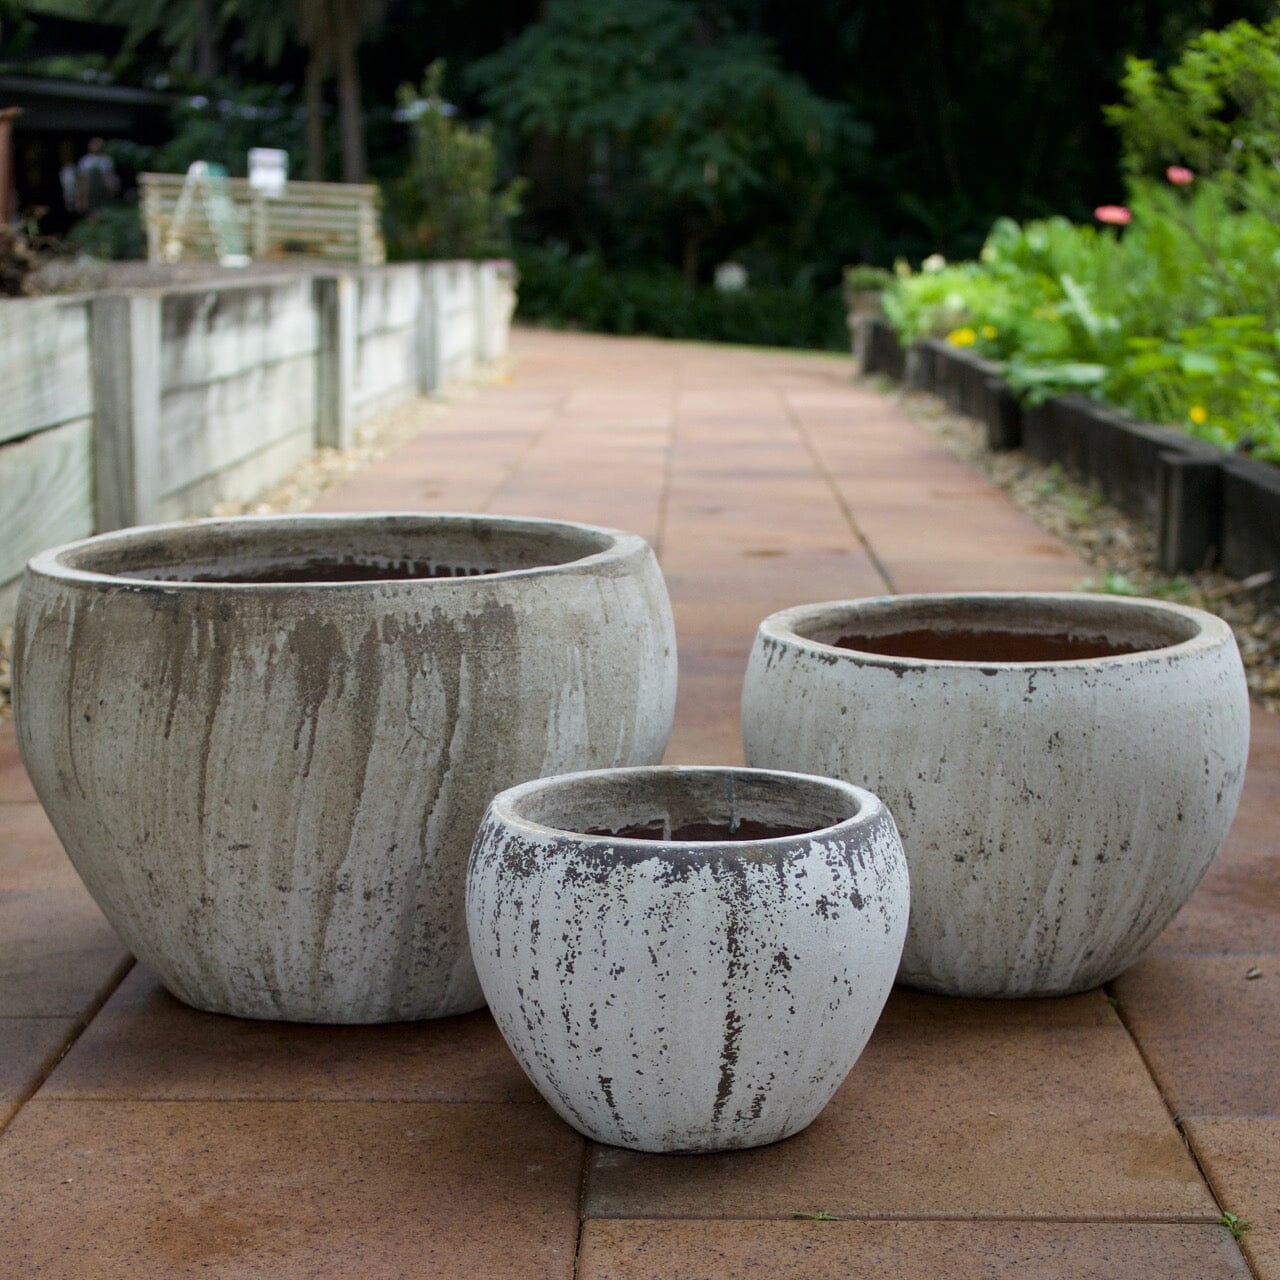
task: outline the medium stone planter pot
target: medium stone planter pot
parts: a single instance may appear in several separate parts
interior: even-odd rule
[[[491,795],[515,782],[576,768],[658,761],[665,747],[673,712],[677,655],[667,592],[650,547],[635,535],[567,523],[464,515],[340,515],[203,521],[130,530],[61,547],[33,558],[22,587],[15,641],[15,709],[20,750],[40,798],[87,887],[126,943],[178,997],[200,1008],[245,1016],[321,1022],[374,1022],[451,1015],[484,1003],[464,932],[465,871],[472,840]]]
[[[1242,784],[1248,744],[1249,707],[1241,662],[1229,626],[1203,611],[1155,601],[1072,594],[901,596],[814,605],[776,613],[762,624],[752,653],[743,698],[744,739],[750,764],[829,774],[871,787],[891,806],[900,824],[912,876],[912,912],[900,979],[925,990],[973,996],[1049,995],[1089,989],[1117,975],[1140,955],[1187,900],[1227,836]]]
[[[507,1043],[551,1106],[573,1127],[597,1141],[653,1152],[711,1151],[761,1145],[790,1136],[812,1122],[857,1059],[882,1009],[898,966],[908,909],[907,871],[893,819],[875,796],[845,783],[790,774],[723,768],[660,768],[591,772],[524,784],[496,797],[477,836],[468,880],[468,921],[476,962],[487,999]]]

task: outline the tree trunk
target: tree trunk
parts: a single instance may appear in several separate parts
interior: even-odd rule
[[[211,0],[200,0],[197,12],[196,63],[195,69],[198,76],[206,80],[213,80],[217,75],[217,46],[214,17],[211,8]]]
[[[322,95],[324,74],[319,55],[314,51],[309,55],[305,77],[306,131],[307,148],[306,157],[306,178],[311,181],[322,181],[324,177],[324,136]]]
[[[366,176],[366,156],[359,70],[357,56],[358,33],[346,32],[337,49],[336,65],[342,156],[342,178],[345,183],[362,183]]]

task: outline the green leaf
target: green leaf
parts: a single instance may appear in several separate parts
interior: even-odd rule
[[[1178,356],[1178,366],[1182,373],[1193,375],[1217,375],[1220,371],[1221,365],[1217,358],[1209,354],[1194,350],[1185,350]]]

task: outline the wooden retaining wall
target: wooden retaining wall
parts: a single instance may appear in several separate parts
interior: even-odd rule
[[[44,547],[86,536],[94,531],[92,440],[93,402],[90,380],[89,300],[83,296],[0,302],[0,503],[0,626],[13,617],[18,581],[27,558]]]

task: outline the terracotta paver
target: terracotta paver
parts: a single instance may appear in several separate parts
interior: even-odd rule
[[[12,720],[0,720],[0,804],[19,802],[36,802],[36,797],[19,757]]]
[[[1187,1130],[1193,1148],[1224,1208],[1235,1215],[1243,1223],[1242,1247],[1258,1280],[1280,1280],[1280,1150],[1280,1117],[1242,1119],[1211,1118],[1189,1120]]]
[[[1280,955],[1280,724],[1280,717],[1254,706],[1249,760],[1240,808],[1225,847],[1194,896],[1156,944],[1157,951]]]
[[[80,883],[77,875],[41,806],[35,801],[0,805],[0,893],[38,889],[77,889]]]
[[[176,1280],[180,1277],[359,1277],[363,1280],[400,1280],[407,1276],[570,1279],[576,1244],[580,1142],[540,1106],[384,1103],[98,1103],[36,1100],[22,1109],[0,1144],[0,1279],[10,1280]]]
[[[57,1061],[59,1056],[79,1028],[79,1020],[70,1018],[17,1017],[0,1019],[0,1119],[0,1130],[4,1127]]]
[[[880,1222],[703,1222],[591,1221],[584,1228],[577,1280],[785,1280],[1041,1280],[1249,1280],[1249,1272],[1226,1229],[1212,1226],[1038,1223]]]
[[[126,978],[45,1085],[41,1097],[71,1099],[195,1100],[210,1099],[268,1100],[272,1099],[505,1102],[537,1102],[539,1097],[511,1055],[487,1011],[431,1022],[364,1027],[316,1027],[230,1018],[191,1009],[166,993],[152,973],[139,965]]]
[[[522,1277],[570,1280],[581,1228],[580,1277],[894,1277],[1244,1280],[1243,1259],[1173,1119],[1177,1111],[1222,1203],[1251,1223],[1243,1241],[1261,1277],[1277,1280],[1278,1120],[1253,1115],[1275,1104],[1273,960],[1280,950],[1280,718],[1258,711],[1241,815],[1221,859],[1152,955],[1117,985],[1121,1019],[1101,992],[1061,1001],[961,1002],[898,992],[853,1076],[810,1131],[774,1148],[724,1157],[667,1159],[587,1147],[537,1100],[483,1013],[432,1024],[340,1029],[245,1022],[186,1010],[140,967],[112,994],[130,960],[71,873],[20,769],[9,724],[0,723],[0,1118],[53,1071],[0,1136],[0,1280],[34,1277]],[[416,408],[422,433],[324,497],[322,510],[474,510],[580,519],[638,530],[658,547],[677,616],[681,687],[668,761],[708,763],[741,759],[738,707],[747,655],[760,618],[789,604],[905,590],[1073,589],[1090,571],[885,397],[850,381],[847,359],[526,331],[516,335],[512,378]],[[860,1221],[797,1221],[821,1210]]]
[[[112,990],[132,960],[85,890],[77,885],[63,888],[0,890],[0,1017],[27,1016],[83,1016]]]
[[[896,991],[861,1059],[828,1107],[806,1132],[775,1146],[729,1155],[701,1157],[653,1157],[600,1146],[593,1149],[585,1203],[587,1217],[787,1218],[817,1210],[855,1217],[1045,1217],[1215,1220],[1219,1215],[1127,1034],[1101,993],[1052,1001],[961,1001]]]
[[[1114,985],[1124,1020],[1136,1037],[1170,1106],[1182,1117],[1280,1115],[1280,956],[1216,956],[1160,954],[1143,959]]]

